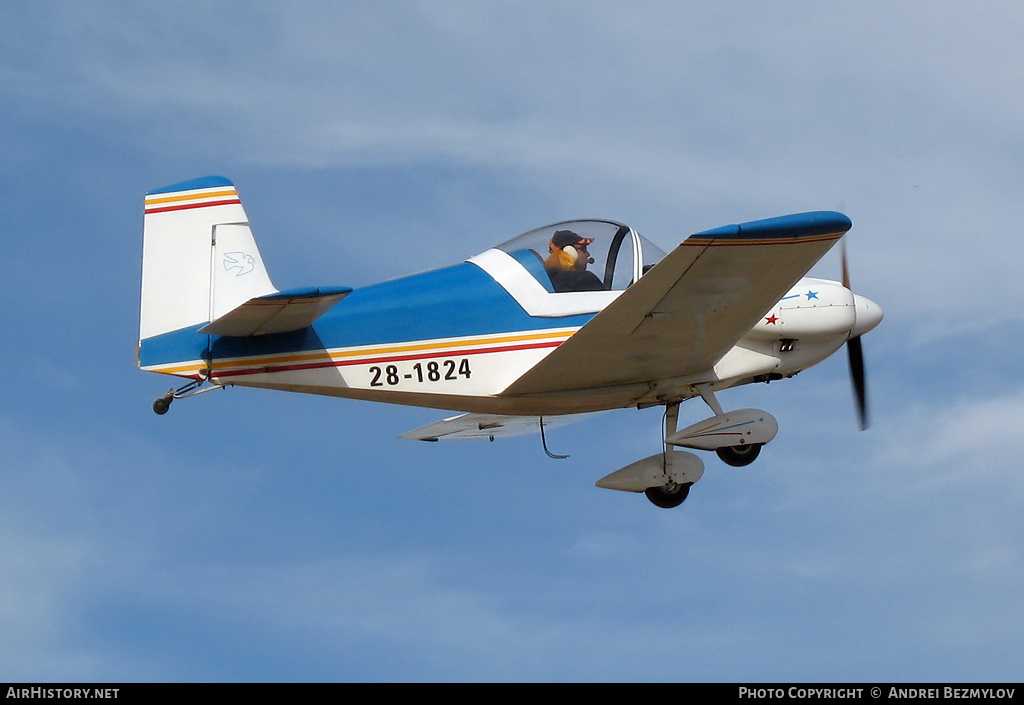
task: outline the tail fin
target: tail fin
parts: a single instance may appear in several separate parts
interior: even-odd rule
[[[153,190],[145,197],[139,363],[141,367],[192,376],[168,364],[200,360],[206,340],[194,335],[194,330],[232,310],[252,298],[276,293],[258,250],[237,192],[231,181],[220,176],[209,176]],[[192,342],[184,345],[153,341],[149,348],[157,356],[143,354],[148,340],[187,329]]]

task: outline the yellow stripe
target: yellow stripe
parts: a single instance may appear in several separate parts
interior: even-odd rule
[[[276,364],[323,360],[339,360],[358,357],[396,354],[428,350],[441,351],[454,348],[466,348],[501,343],[507,343],[546,339],[568,338],[574,332],[566,332],[480,338],[476,339],[433,343],[408,344],[383,347],[326,351],[316,351],[308,353],[279,356],[235,358],[215,361],[216,367],[220,372],[234,366],[247,366],[253,364]]]
[[[146,371],[175,375],[182,375],[183,373],[198,374],[198,371],[206,367],[205,361],[194,361],[183,365],[169,367],[155,366],[148,366],[140,368]]]
[[[428,350],[436,350],[441,351],[454,348],[469,348],[473,346],[482,346],[499,343],[508,343],[534,340],[568,338],[576,331],[553,332],[506,336],[496,336],[467,340],[397,345],[388,347],[383,347],[327,351],[316,351],[308,353],[277,356],[236,358],[215,361],[216,371],[224,372],[233,367],[257,364],[276,364],[323,360],[333,361],[347,358]],[[193,361],[188,363],[167,367],[153,366],[145,369],[149,371],[170,374],[196,373],[207,365],[202,361]]]
[[[184,195],[172,196],[157,198],[146,198],[146,205],[153,205],[176,202],[228,196],[237,196],[237,190],[232,189],[202,193],[190,192]]]

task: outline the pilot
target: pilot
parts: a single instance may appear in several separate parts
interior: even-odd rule
[[[587,249],[588,245],[595,241],[591,238],[585,238],[570,230],[559,230],[554,233],[549,246],[549,255],[544,264],[556,292],[605,290],[603,283],[594,273],[587,270],[587,265],[594,262]]]

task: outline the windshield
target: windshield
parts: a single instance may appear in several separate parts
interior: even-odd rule
[[[624,224],[605,220],[577,220],[558,223],[530,231],[497,247],[518,261],[542,284],[551,292],[609,290],[624,290],[648,269],[663,257],[665,253]]]

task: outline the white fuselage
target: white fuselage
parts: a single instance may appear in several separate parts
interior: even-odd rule
[[[502,397],[501,392],[575,333],[578,327],[557,327],[507,333],[437,339],[216,359],[210,380],[218,384],[232,384],[455,410],[500,414],[562,414],[658,403],[667,398],[686,399],[697,395],[697,384],[718,390],[746,383],[789,377],[828,358],[850,338],[873,328],[881,319],[881,308],[869,300],[854,294],[837,282],[805,277],[788,292],[713,369],[697,375],[638,384],[527,397]],[[607,306],[618,292],[602,292],[588,296]],[[576,313],[586,302],[572,301]]]

